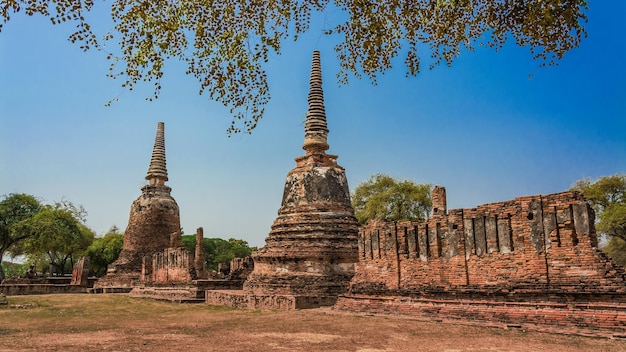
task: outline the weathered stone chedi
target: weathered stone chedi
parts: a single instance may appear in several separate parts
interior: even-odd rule
[[[141,188],[142,194],[135,200],[131,206],[128,225],[124,233],[124,242],[123,249],[118,258],[109,268],[106,276],[97,283],[97,287],[116,286],[131,287],[138,283],[142,270],[142,261],[144,257],[159,252],[163,252],[166,248],[182,246],[181,241],[179,208],[171,193],[171,188],[164,184],[168,179],[166,164],[164,133],[164,123],[159,121],[152,156],[146,177],[148,183]]]
[[[319,51],[315,51],[313,55],[305,129],[304,156],[296,158],[296,167],[287,174],[282,203],[264,247],[253,254],[254,269],[244,284],[244,292],[248,298],[248,306],[258,308],[264,307],[290,309],[332,305],[340,294],[346,292],[348,284],[354,273],[354,265],[357,260],[357,240],[358,226],[350,200],[350,195],[344,168],[337,164],[337,156],[326,154],[329,147],[327,140],[328,131],[325,112]]]

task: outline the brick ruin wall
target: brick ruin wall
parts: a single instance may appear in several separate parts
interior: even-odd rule
[[[194,278],[192,277],[194,258],[192,254],[185,248],[181,247],[168,248],[161,252],[157,252],[150,256],[145,256],[143,260],[141,282],[147,284],[158,285],[184,283],[190,283]]]
[[[488,204],[469,209],[446,210],[445,189],[437,186],[433,191],[433,214],[424,222],[398,222],[372,221],[360,229],[358,243],[359,262],[348,294],[340,297],[334,308],[342,310],[411,315],[422,319],[457,320],[500,326],[608,337],[626,337],[626,275],[623,268],[614,264],[599,250],[594,225],[594,213],[581,194],[572,192],[522,197],[509,201]]]
[[[488,204],[469,209],[446,210],[445,189],[438,187],[433,191],[433,215],[425,222],[397,222],[372,221],[359,230],[359,262],[356,269],[357,273],[351,283],[351,294],[382,294],[423,295],[431,292],[439,295],[447,293],[506,295],[539,295],[545,299],[546,294],[584,296],[588,299],[604,299],[603,295],[624,300],[626,289],[624,269],[613,264],[597,247],[597,238],[594,227],[594,213],[580,194],[571,192],[523,197],[510,201]]]

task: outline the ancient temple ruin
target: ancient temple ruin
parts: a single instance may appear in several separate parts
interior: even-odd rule
[[[141,188],[142,194],[135,200],[131,206],[128,225],[124,233],[124,243],[122,252],[116,261],[110,265],[106,275],[96,283],[96,287],[102,288],[111,287],[131,287],[136,285],[141,278],[143,258],[171,247],[178,247],[182,245],[181,241],[179,207],[171,194],[171,188],[164,184],[168,179],[166,164],[164,133],[164,123],[159,121],[151,159],[147,174],[145,179],[149,182]]]
[[[509,201],[480,205],[474,208],[448,210],[445,187],[435,187],[432,193],[433,203],[432,215],[425,221],[390,222],[375,220],[359,228],[353,215],[344,169],[337,165],[336,156],[328,155],[327,129],[321,82],[319,52],[314,52],[304,146],[305,155],[296,159],[296,166],[287,176],[282,203],[265,246],[253,255],[254,269],[240,291],[207,291],[205,297],[209,304],[248,308],[296,309],[330,305],[335,309],[357,312],[411,315],[422,319],[453,320],[511,328],[544,329],[548,326],[553,331],[612,337],[626,337],[626,271],[614,264],[598,249],[593,210],[581,194],[574,192],[519,197]]]
[[[493,298],[522,299],[547,293],[554,294],[571,295],[588,300],[601,300],[603,296],[626,301],[626,288],[623,268],[615,265],[597,248],[597,236],[595,232],[593,211],[580,193],[573,192],[521,197],[510,201],[480,205],[475,208],[447,210],[444,187],[436,187],[433,192],[433,214],[425,221],[416,222],[406,221],[401,222],[371,221],[359,231],[359,264],[349,292],[354,294],[403,295],[426,297],[487,295]]]
[[[433,203],[432,215],[425,221],[388,222],[381,220],[371,221],[359,231],[359,262],[348,293],[340,297],[335,307],[340,310],[403,314],[422,317],[429,316],[450,320],[461,319],[496,325],[530,328],[551,325],[555,331],[582,333],[606,336],[623,336],[626,332],[626,273],[623,268],[614,264],[597,247],[593,210],[580,193],[575,192],[519,197],[509,201],[481,205],[474,208],[447,210],[445,188],[436,186],[432,193]]]
[[[434,187],[432,194],[433,204],[432,215],[424,221],[391,222],[374,220],[359,228],[351,203],[345,170],[337,164],[337,156],[325,153],[329,148],[319,52],[314,51],[312,62],[303,147],[305,155],[296,158],[296,167],[287,174],[281,206],[264,246],[249,258],[231,260],[229,274],[219,279],[204,278],[202,252],[190,253],[181,247],[179,211],[167,185],[163,123],[159,123],[153,154],[142,195],[133,203],[121,255],[97,285],[101,287],[134,287],[130,295],[177,301],[205,301],[210,304],[244,308],[297,309],[325,306],[355,312],[404,314],[424,319],[453,320],[511,328],[544,329],[549,326],[552,331],[626,338],[626,271],[612,262],[598,249],[593,210],[581,194],[574,192],[518,197],[509,201],[480,205],[473,208],[448,210],[445,187]],[[203,229],[198,228],[196,250],[202,249]]]
[[[347,291],[348,284],[354,273],[354,265],[357,260],[357,242],[358,224],[351,205],[349,189],[344,169],[336,163],[337,156],[326,154],[329,147],[327,140],[328,131],[325,112],[319,51],[314,51],[310,79],[310,88],[305,126],[304,155],[295,159],[296,167],[288,173],[284,189],[282,203],[264,247],[253,254],[254,269],[245,282],[238,304],[232,303],[233,295],[207,292],[207,301],[222,304],[260,308],[297,309],[332,305],[339,295]]]

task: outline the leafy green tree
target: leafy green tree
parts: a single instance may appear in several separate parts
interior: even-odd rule
[[[115,225],[101,238],[96,238],[87,250],[87,254],[90,258],[90,270],[95,276],[100,277],[106,274],[107,266],[115,261],[118,257],[123,247],[123,240],[124,236]]]
[[[217,270],[219,263],[229,263],[233,258],[249,256],[257,247],[250,247],[247,241],[231,238],[227,241],[220,238],[204,238],[203,246],[206,264],[206,268],[210,270]],[[195,248],[196,242],[195,235],[184,235],[182,239],[183,246],[189,250],[195,253]]]
[[[2,262],[1,265],[3,271],[7,277],[11,277],[22,276],[26,274],[29,268],[29,264],[25,263]]]
[[[16,252],[17,247],[32,234],[21,230],[21,226],[39,212],[42,206],[36,198],[30,195],[24,194],[12,194],[5,195],[0,203],[0,263],[6,253],[18,254]],[[2,265],[0,268],[0,282],[4,279],[5,275]]]
[[[45,256],[49,261],[51,266],[55,267],[62,275],[67,268],[68,259],[73,265],[74,255],[83,254],[94,240],[94,233],[78,219],[84,216],[84,209],[75,207],[70,203],[57,203],[53,205],[46,205],[30,219],[19,224],[18,228],[21,233],[29,234],[17,250],[21,254],[26,254],[30,257]]]
[[[603,248],[614,261],[626,267],[626,175],[621,175],[617,174],[612,176],[607,176],[601,177],[594,181],[588,178],[576,182],[576,184],[571,189],[581,191],[585,197],[589,200],[597,215],[597,221],[596,228],[599,233],[607,238],[607,243]]]
[[[101,51],[116,45],[104,45],[110,41],[117,41],[120,54],[108,53],[111,64],[109,76],[122,79],[122,86],[132,90],[136,84],[145,81],[154,83],[154,93],[150,100],[159,96],[165,64],[169,59],[177,59],[188,64],[187,73],[198,79],[200,94],[207,92],[211,98],[230,108],[234,117],[228,132],[252,131],[262,116],[270,95],[263,65],[274,54],[280,54],[282,42],[290,37],[296,40],[310,28],[312,14],[324,14],[323,28],[314,28],[337,41],[335,48],[341,67],[338,76],[341,82],[347,83],[349,74],[358,77],[365,75],[375,83],[377,76],[391,68],[393,60],[403,55],[407,76],[413,76],[420,72],[422,56],[432,57],[431,68],[442,63],[450,65],[463,49],[471,51],[477,44],[499,49],[509,40],[529,48],[532,56],[543,64],[554,64],[570,50],[577,47],[585,35],[587,0],[516,0],[502,1],[480,0],[426,0],[420,1],[398,0],[390,1],[348,0],[220,0],[212,1],[180,0],[176,1],[110,0],[114,28],[101,39],[93,32],[88,20],[89,12],[98,7],[93,0],[75,1],[47,0],[4,0],[0,9],[0,18],[5,25],[13,13],[40,14],[49,18],[53,24],[72,21],[78,30],[68,37],[84,50],[95,48]]]
[[[603,247],[602,246],[603,251],[607,253],[615,263],[620,265],[626,268],[626,241],[618,237],[611,237]]]
[[[366,181],[358,185],[355,189],[352,196],[352,204],[355,211],[355,215],[360,224],[364,224],[371,219],[382,219],[390,221],[411,220],[423,220],[427,218],[432,206],[431,193],[432,186],[428,184],[418,184],[409,180],[399,180],[387,175],[381,174],[375,174]]]

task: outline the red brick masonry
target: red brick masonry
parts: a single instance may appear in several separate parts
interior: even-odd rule
[[[624,268],[613,264],[597,247],[593,212],[581,194],[571,192],[523,197],[510,201],[483,205],[470,209],[446,210],[445,188],[436,187],[433,192],[433,215],[425,222],[397,222],[372,221],[359,230],[359,261],[347,295],[341,296],[335,308],[357,311],[386,312],[451,319],[465,319],[509,325],[533,325],[547,327],[595,332],[601,336],[626,335],[626,282]]]
[[[431,320],[461,323],[475,325],[530,330],[568,334],[614,338],[626,338],[626,305],[622,304],[600,303],[578,303],[532,302],[502,302],[486,300],[457,300],[413,299],[405,297],[382,297],[348,295],[339,297],[333,309],[381,314],[396,314],[412,316],[422,320]]]

